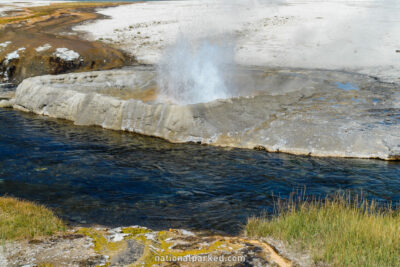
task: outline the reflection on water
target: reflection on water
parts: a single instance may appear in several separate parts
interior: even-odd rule
[[[110,131],[95,127],[79,127],[67,122],[21,113],[16,111],[0,109],[0,194],[7,194],[44,203],[56,209],[61,216],[77,223],[93,223],[113,226],[138,224],[155,228],[179,227],[216,229],[232,233],[237,232],[248,216],[273,211],[272,199],[275,194],[286,198],[293,190],[306,188],[308,194],[322,195],[340,190],[364,191],[369,197],[384,201],[400,201],[400,164],[374,160],[313,158],[249,150],[220,148],[190,144],[171,144],[162,140],[127,133]]]

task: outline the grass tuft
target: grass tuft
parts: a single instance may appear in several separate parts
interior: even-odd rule
[[[37,237],[51,235],[60,231],[65,231],[65,226],[61,220],[55,216],[53,212],[47,208],[41,205],[35,204],[31,202],[17,199],[12,197],[0,197],[0,240],[11,240],[35,238]]]
[[[331,198],[307,200],[303,199],[292,200],[285,204],[278,203],[278,215],[269,219],[262,217],[254,217],[249,219],[245,228],[245,235],[252,237],[270,237],[284,241],[300,249],[311,252],[313,261],[317,265],[321,263],[333,266],[400,266],[400,212],[393,209],[389,206],[380,208],[375,201],[367,201],[359,197],[353,198],[348,195],[339,194]]]

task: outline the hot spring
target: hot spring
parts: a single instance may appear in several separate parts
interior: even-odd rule
[[[193,41],[182,37],[177,40],[176,44],[170,47],[164,51],[164,55],[157,69],[158,70],[157,79],[160,94],[158,98],[161,101],[168,100],[178,104],[192,104],[204,102],[209,102],[218,99],[230,98],[235,95],[234,89],[235,85],[234,77],[230,65],[233,65],[233,59],[234,51],[231,46],[213,43],[208,40]]]
[[[107,129],[123,130],[162,138],[174,143],[193,142],[218,146],[259,149],[268,151],[317,156],[369,158],[378,158],[388,160],[398,159],[400,155],[399,92],[396,84],[384,83],[365,75],[335,71],[296,69],[279,69],[224,66],[220,75],[223,79],[225,87],[229,89],[229,96],[218,99],[216,94],[211,94],[212,100],[208,102],[198,102],[197,96],[191,100],[195,104],[185,104],[186,97],[181,98],[179,93],[166,96],[164,91],[158,87],[159,71],[154,66],[138,66],[119,70],[79,73],[54,76],[41,76],[27,79],[20,84],[11,103],[16,108],[52,117],[70,120],[79,125],[97,125]],[[197,85],[192,85],[192,90],[198,90]],[[199,89],[202,94],[207,93]]]

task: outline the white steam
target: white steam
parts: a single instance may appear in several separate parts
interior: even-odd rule
[[[213,101],[212,100],[232,97],[232,91],[227,80],[227,71],[234,62],[235,53],[234,51],[236,42],[233,33],[236,24],[235,17],[239,14],[238,9],[240,6],[234,1],[217,0],[213,1],[204,2],[203,8],[199,9],[192,8],[191,22],[180,28],[180,32],[174,44],[164,50],[163,55],[159,63],[158,73],[159,101],[170,101],[179,104],[190,104]]]
[[[222,45],[208,40],[190,40],[181,36],[177,41],[175,45],[167,49],[160,63],[158,75],[159,93],[159,99],[165,102],[165,100],[180,104],[190,104],[202,102],[208,102],[217,99],[230,97],[229,91],[224,76],[224,72],[227,65],[233,63],[233,50],[231,47]]]
[[[184,1],[174,5],[175,17],[168,12],[168,17],[177,18],[180,36],[172,47],[165,49],[160,61],[159,73],[160,101],[168,100],[180,104],[186,104],[210,101],[220,98],[227,98],[237,95],[237,89],[228,77],[236,77],[227,71],[234,62],[244,66],[260,66],[333,69],[352,71],[373,75],[390,82],[399,81],[400,36],[398,15],[400,10],[399,0],[370,0],[366,1],[354,0],[333,1],[261,0],[219,0],[205,1]],[[223,44],[231,44],[228,48]]]

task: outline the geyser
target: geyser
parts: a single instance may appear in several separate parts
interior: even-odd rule
[[[211,145],[258,149],[316,156],[375,158],[390,160],[400,160],[400,126],[398,122],[399,112],[398,106],[399,100],[398,85],[380,82],[373,78],[352,73],[316,70],[238,68],[227,82],[236,84],[237,88],[247,88],[243,94],[239,91],[233,94],[244,95],[225,100],[187,105],[180,105],[154,102],[151,98],[155,72],[148,66],[140,66],[125,69],[84,73],[76,73],[54,76],[40,76],[24,80],[17,88],[14,99],[7,101],[9,106],[25,111],[73,121],[78,125],[99,125],[103,128],[128,131],[163,138],[172,142],[198,142]],[[352,84],[351,90],[344,90],[341,85]]]
[[[190,40],[181,36],[177,41],[175,45],[166,50],[158,68],[159,102],[172,102],[178,104],[189,104],[212,101],[212,100],[231,97],[226,80],[226,74],[227,66],[233,64],[233,47],[208,40]]]

